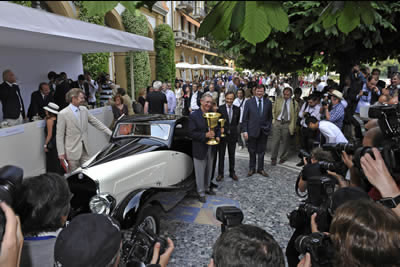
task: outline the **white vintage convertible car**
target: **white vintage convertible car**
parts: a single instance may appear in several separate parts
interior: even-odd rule
[[[77,214],[91,212],[111,215],[120,222],[122,229],[128,229],[145,222],[148,228],[152,229],[155,233],[159,233],[159,217],[162,212],[167,212],[179,203],[190,191],[194,190],[195,186],[191,139],[187,136],[188,121],[187,117],[172,115],[135,115],[120,119],[117,123],[110,140],[109,144],[67,178],[71,191],[74,195],[71,201],[71,210],[70,217],[76,216]]]

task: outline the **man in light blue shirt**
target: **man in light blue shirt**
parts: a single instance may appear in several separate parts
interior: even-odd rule
[[[376,87],[377,81],[374,77],[370,76],[364,84],[361,91],[360,92],[357,96],[358,103],[355,111],[356,115],[360,113],[360,108],[362,107],[371,105],[375,103],[380,95],[381,94],[377,86]]]

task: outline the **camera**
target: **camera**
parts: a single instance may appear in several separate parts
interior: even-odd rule
[[[0,168],[0,200],[5,202],[12,207],[18,190],[22,182],[23,174],[23,170],[15,166],[9,165]],[[4,212],[0,208],[0,246],[3,239],[4,234],[5,230],[6,220]]]
[[[307,150],[300,149],[298,156],[301,159],[306,158],[307,163],[310,164],[311,162],[311,154],[306,151]]]
[[[158,242],[160,243],[160,255],[162,255],[165,251],[168,246],[167,240],[158,236],[151,230],[146,228],[145,221],[143,223],[136,227],[131,236],[131,240],[124,240],[122,248],[122,256],[121,258],[122,262],[128,265],[131,263],[139,261],[148,264],[151,260],[153,256],[154,245]]]
[[[329,236],[320,232],[316,232],[309,235],[302,235],[296,238],[295,243],[295,247],[298,252],[302,254],[310,253],[311,257],[311,262],[313,267],[318,266],[324,267],[328,267],[333,266],[332,261],[334,254],[334,250],[332,242]]]
[[[306,118],[310,117],[310,113],[308,112],[304,112],[303,114],[304,118]]]
[[[367,91],[363,91],[363,96],[368,96],[369,94],[369,92]]]
[[[374,118],[378,119],[378,124],[385,137],[390,138],[400,138],[400,104],[395,105],[389,105],[377,106],[373,106],[369,108],[368,113],[369,118]]]
[[[244,216],[242,211],[238,208],[234,206],[221,206],[216,209],[216,219],[222,223],[221,228],[221,232],[224,233],[228,227],[229,228],[230,228],[238,225],[242,223]]]
[[[322,106],[326,106],[330,104],[330,101],[329,100],[327,101],[324,100],[321,102]]]
[[[327,143],[322,145],[322,148],[327,151],[335,152],[341,154],[343,150],[344,151],[348,154],[354,154],[355,151],[357,147],[356,145],[348,143],[337,143],[339,144],[331,143]]]

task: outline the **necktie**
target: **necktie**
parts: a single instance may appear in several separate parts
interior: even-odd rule
[[[261,99],[259,99],[258,110],[260,116],[262,116],[262,104]]]
[[[228,107],[228,113],[229,123],[231,123],[232,119],[232,107]]]
[[[281,119],[283,121],[288,121],[288,117],[287,104],[287,100],[285,100]]]
[[[76,116],[79,124],[79,126],[81,122],[80,118],[80,115],[79,108],[77,108],[76,111]]]

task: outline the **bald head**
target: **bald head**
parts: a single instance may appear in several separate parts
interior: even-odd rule
[[[366,132],[366,133],[363,139],[363,146],[366,147],[366,146],[375,147],[381,146],[384,141],[384,137],[382,132],[379,127],[375,127],[370,129]]]

